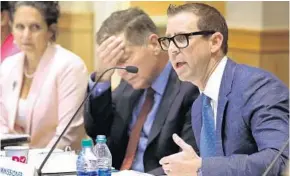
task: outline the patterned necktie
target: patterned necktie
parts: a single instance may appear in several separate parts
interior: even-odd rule
[[[202,125],[200,137],[200,153],[201,157],[208,157],[215,156],[216,152],[215,141],[216,135],[215,130],[214,115],[213,110],[210,104],[210,98],[208,97],[204,94],[202,94]]]
[[[140,137],[141,131],[148,115],[148,114],[152,108],[154,100],[154,91],[152,88],[148,88],[147,91],[145,100],[140,113],[137,119],[137,121],[132,129],[126,151],[125,157],[124,159],[120,170],[128,170],[130,169],[132,164],[135,157],[136,152]]]

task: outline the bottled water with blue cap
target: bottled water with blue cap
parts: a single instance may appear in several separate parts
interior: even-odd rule
[[[79,154],[78,157],[76,165],[77,169],[77,176],[98,176],[97,159],[93,151],[93,143],[91,139],[83,139],[82,142],[82,149]]]
[[[94,152],[97,158],[98,176],[111,176],[112,158],[112,156],[108,147],[106,143],[107,141],[106,136],[104,135],[98,135],[96,139],[96,144],[94,148]]]

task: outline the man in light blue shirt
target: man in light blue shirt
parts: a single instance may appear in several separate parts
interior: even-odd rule
[[[86,133],[94,140],[97,135],[102,134],[106,135],[108,139],[108,145],[113,157],[113,166],[117,169],[130,169],[142,172],[148,172],[158,175],[164,173],[158,161],[166,155],[178,152],[178,146],[176,146],[171,138],[172,134],[177,133],[194,148],[196,148],[195,141],[191,127],[190,116],[187,115],[194,100],[199,93],[196,87],[188,83],[182,83],[178,78],[171,65],[168,61],[168,57],[167,53],[162,51],[157,41],[158,33],[156,26],[145,12],[137,8],[132,8],[115,12],[104,21],[100,29],[97,33],[97,41],[98,45],[97,52],[99,60],[99,64],[96,72],[91,75],[91,79],[89,83],[89,92],[95,82],[96,78],[107,69],[114,67],[136,66],[140,69],[137,74],[128,73],[124,70],[118,70],[118,73],[122,79],[120,84],[112,93],[110,81],[113,72],[106,73],[101,79],[89,100],[85,106],[85,114],[84,116]],[[149,92],[153,92],[152,102],[148,112],[144,114],[146,105],[149,101]]]
[[[147,144],[149,135],[160,103],[165,90],[172,67],[170,63],[168,63],[164,69],[154,82],[153,82],[151,87],[155,91],[154,98],[155,102],[152,108],[152,109],[148,115],[147,120],[145,121],[143,129],[142,129],[140,138],[137,149],[135,160],[132,165],[132,169],[135,170],[143,172],[144,171],[143,160],[144,151],[145,151]],[[141,96],[133,110],[132,119],[129,125],[128,134],[129,136],[140,112],[145,99],[145,95],[147,92],[145,91]],[[93,93],[93,97],[95,98],[99,95],[106,91],[110,88],[110,82],[105,82],[98,85],[97,85],[95,90]],[[91,78],[89,84],[91,90],[94,84],[94,83]]]

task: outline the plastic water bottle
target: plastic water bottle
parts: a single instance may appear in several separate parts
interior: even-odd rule
[[[83,139],[82,142],[82,149],[79,154],[78,157],[76,165],[77,169],[77,175],[80,176],[98,176],[97,159],[93,151],[93,143],[91,139]]]
[[[98,135],[96,139],[96,144],[94,148],[94,151],[97,158],[98,176],[111,176],[112,157],[112,156],[108,147],[106,143],[106,136],[102,135]]]

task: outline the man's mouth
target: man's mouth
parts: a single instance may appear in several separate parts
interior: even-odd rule
[[[176,68],[180,68],[187,63],[185,62],[177,62],[176,64]]]

